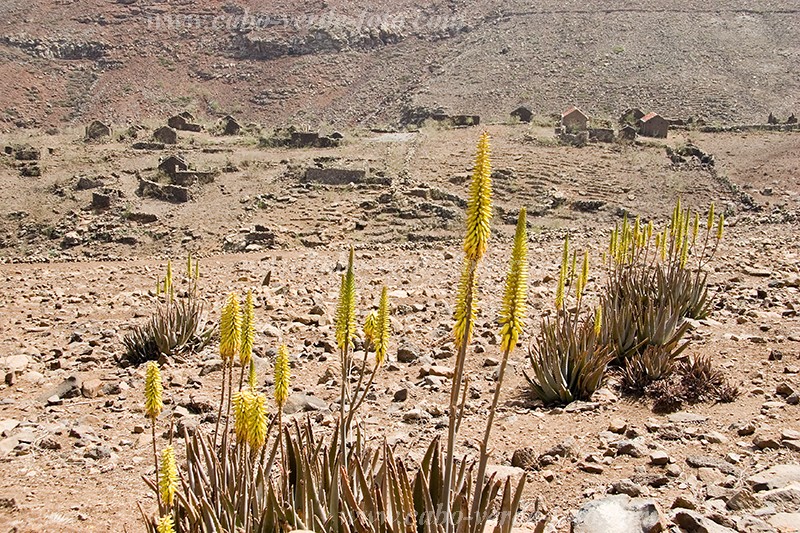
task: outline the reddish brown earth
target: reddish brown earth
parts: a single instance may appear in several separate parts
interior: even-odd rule
[[[427,382],[419,373],[426,364],[453,365],[453,358],[433,359],[449,339],[468,175],[478,130],[425,127],[418,133],[378,134],[357,130],[349,131],[343,147],[324,150],[258,148],[255,135],[228,138],[182,133],[179,149],[198,168],[232,165],[239,170],[217,174],[213,183],[191,187],[192,201],[177,205],[137,196],[135,171],[153,177],[159,153],[134,151],[122,142],[84,144],[74,129],[50,136],[16,132],[8,142],[26,142],[43,149],[41,178],[21,178],[9,157],[0,168],[3,262],[0,269],[0,368],[12,375],[0,389],[0,422],[14,420],[2,436],[0,522],[7,531],[141,531],[138,503],[150,512],[155,504],[140,476],[152,475],[149,429],[142,416],[143,368],[120,368],[121,337],[154,310],[153,286],[169,258],[181,266],[189,250],[201,256],[201,287],[209,320],[217,320],[225,293],[253,288],[257,296],[257,358],[262,387],[267,393],[278,333],[291,348],[295,389],[333,404],[338,389],[322,377],[337,359],[324,348],[334,339],[330,323],[338,287],[336,266],[345,262],[348,243],[355,243],[360,315],[376,302],[382,283],[393,291],[393,362],[400,343],[412,342],[419,359],[382,370],[360,420],[369,434],[395,442],[402,456],[419,457],[421,447],[442,430],[449,380]],[[796,133],[705,134],[673,131],[664,144],[675,147],[690,139],[716,159],[716,173],[690,163],[672,168],[661,144],[555,146],[549,127],[489,126],[492,137],[496,208],[490,252],[481,270],[481,310],[469,367],[472,391],[458,451],[474,456],[494,383],[486,358],[498,358],[496,319],[516,208],[528,206],[531,244],[531,319],[522,345],[514,353],[493,435],[494,463],[508,465],[515,450],[529,446],[537,456],[572,437],[571,454],[544,468],[528,470],[522,520],[551,509],[559,531],[567,530],[568,515],[590,497],[604,495],[617,480],[631,479],[667,511],[679,495],[695,501],[706,516],[721,512],[717,506],[747,484],[747,477],[773,464],[798,464],[792,431],[800,431],[800,408],[778,390],[800,390],[799,266],[797,157],[800,139]],[[577,248],[592,250],[591,299],[604,278],[599,258],[614,224],[627,212],[664,224],[677,197],[702,211],[713,200],[729,224],[709,275],[716,306],[710,319],[694,324],[687,354],[710,356],[742,393],[734,403],[686,405],[684,412],[703,416],[695,422],[676,421],[652,412],[649,404],[619,395],[612,381],[593,403],[569,409],[545,409],[529,399],[523,372],[529,367],[524,348],[552,306],[560,245],[567,232]],[[199,353],[165,366],[167,409],[218,396],[220,373],[202,371],[217,354],[216,343]],[[391,185],[370,182],[341,186],[299,183],[301,174],[321,156],[328,166],[367,169],[369,178],[391,178]],[[225,236],[248,233],[258,223],[274,234],[276,242],[251,253],[223,254]],[[606,455],[605,430],[624,425],[629,437],[642,436],[647,451],[643,457]],[[77,176],[97,178],[124,195],[105,210],[88,210],[93,190],[76,191]],[[72,376],[85,383],[100,379],[104,395],[85,394],[48,404],[57,387]],[[736,476],[690,466],[685,459],[696,454],[736,462]],[[649,452],[662,448],[672,460],[666,485],[652,488],[648,475],[665,476],[665,467],[649,465]],[[325,432],[335,414],[313,413],[319,430]],[[761,450],[753,440],[773,436],[780,447]],[[587,199],[603,203],[596,213],[576,210]],[[156,214],[154,223],[132,222],[132,213]],[[753,424],[754,435],[739,435],[736,424]],[[398,389],[409,391],[405,402],[392,401]],[[214,427],[190,414],[202,432]],[[602,469],[601,475],[585,471],[594,460]],[[742,519],[752,511],[722,512]],[[261,284],[271,271],[269,287]],[[325,313],[310,315],[318,305]],[[202,152],[212,146],[224,152]]]
[[[790,1],[753,2],[716,0],[660,2],[637,0],[620,7],[588,2],[539,1],[534,5],[521,0],[353,1],[348,0],[259,2],[255,0],[107,1],[102,0],[48,1],[6,0],[0,7],[0,129],[85,123],[94,118],[120,124],[135,123],[187,109],[211,120],[229,113],[270,126],[287,123],[308,127],[395,124],[408,109],[423,107],[454,113],[478,114],[488,121],[505,120],[514,107],[526,102],[538,116],[548,116],[576,103],[596,117],[615,116],[634,105],[675,118],[698,118],[710,123],[764,122],[771,111],[783,121],[798,110],[798,7]]]

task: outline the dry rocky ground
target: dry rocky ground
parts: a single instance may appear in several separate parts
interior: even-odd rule
[[[178,272],[189,250],[199,255],[207,318],[216,321],[225,293],[253,288],[257,297],[257,360],[262,389],[269,391],[272,360],[280,337],[291,347],[293,373],[292,418],[309,416],[323,433],[335,418],[336,369],[331,318],[348,242],[355,243],[360,312],[375,304],[382,283],[391,288],[393,337],[390,364],[382,370],[360,420],[368,434],[396,445],[401,456],[419,457],[421,446],[443,430],[453,353],[450,336],[466,186],[477,129],[423,129],[418,133],[348,132],[342,147],[327,149],[258,148],[256,138],[184,134],[178,148],[196,168],[227,168],[206,185],[191,185],[188,203],[174,204],[136,195],[137,177],[157,177],[158,152],[134,151],[124,142],[84,143],[73,130],[50,136],[16,134],[9,143],[26,142],[42,150],[41,177],[19,177],[18,163],[7,155],[0,169],[1,236],[5,261],[0,267],[0,367],[6,379],[0,390],[0,523],[5,531],[137,531],[143,528],[136,503],[151,511],[155,503],[140,476],[152,475],[150,430],[142,415],[143,368],[119,366],[123,335],[154,311],[154,284],[171,256]],[[700,531],[797,531],[800,523],[800,252],[798,236],[798,134],[672,132],[665,144],[676,147],[690,140],[715,157],[714,171],[690,160],[674,166],[660,144],[557,146],[548,128],[491,125],[496,199],[495,233],[481,275],[479,324],[469,358],[470,394],[458,449],[473,456],[491,396],[498,357],[496,316],[516,209],[525,204],[531,215],[531,318],[523,345],[514,352],[493,437],[494,462],[528,478],[520,522],[535,524],[545,518],[547,531],[569,531],[578,509],[587,504],[636,508],[632,515],[640,523],[656,505],[671,530]],[[677,196],[701,210],[714,199],[730,223],[709,275],[716,306],[710,318],[692,324],[689,355],[709,355],[742,392],[734,403],[689,405],[670,415],[652,413],[650,404],[621,395],[612,380],[589,402],[545,409],[530,398],[523,372],[529,366],[524,348],[552,304],[560,245],[567,231],[578,249],[591,249],[594,260],[590,297],[603,278],[598,259],[614,223],[626,212],[664,223]],[[206,417],[218,396],[220,376],[216,344],[165,365],[167,412],[177,417],[179,432],[214,430]],[[303,180],[307,167],[365,169],[355,184],[333,185]],[[96,192],[109,197],[110,207],[91,208]],[[79,190],[80,178],[96,181],[98,187]]]
[[[128,0],[113,2],[102,0],[5,0],[0,6],[0,132],[20,127],[61,127],[64,121],[100,119],[121,124],[179,112],[187,107],[210,120],[232,112],[244,120],[312,126],[395,124],[416,108],[440,109],[453,114],[478,114],[491,121],[505,119],[518,104],[528,103],[537,115],[547,116],[576,103],[593,115],[616,114],[631,106],[655,110],[667,117],[727,123],[764,121],[771,111],[784,121],[800,105],[798,7],[792,0],[768,0],[755,5],[747,0],[675,0],[667,4],[652,0],[631,0],[611,7],[604,2],[501,0],[326,0],[321,2],[240,0]]]

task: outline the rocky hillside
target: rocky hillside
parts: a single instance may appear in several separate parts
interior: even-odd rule
[[[391,125],[418,108],[481,115],[485,121],[505,120],[516,105],[527,102],[538,115],[549,115],[574,102],[598,117],[611,116],[632,105],[677,118],[696,117],[719,123],[764,121],[770,110],[782,120],[800,107],[798,8],[793,2],[698,1],[682,0],[668,3],[636,0],[614,9],[600,3],[546,0],[532,4],[518,0],[354,1],[343,0],[258,2],[254,0],[186,0],[166,2],[158,0],[45,0],[38,2],[7,0],[0,7],[0,128],[47,127],[97,118],[119,124],[188,109],[207,118],[232,112],[252,121],[304,125]]]

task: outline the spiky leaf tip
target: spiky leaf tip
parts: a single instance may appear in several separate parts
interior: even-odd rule
[[[159,518],[156,529],[158,533],[174,533],[174,522],[170,513]]]
[[[289,395],[290,377],[289,356],[288,347],[283,343],[279,348],[277,354],[274,371],[274,399],[279,409],[283,408]]]
[[[231,361],[239,351],[241,345],[242,331],[242,320],[238,298],[235,293],[230,293],[227,298],[222,311],[220,325],[220,354],[223,361]]]
[[[490,149],[488,132],[484,132],[479,139],[475,160],[466,215],[466,234],[463,248],[468,258],[474,261],[479,261],[485,253],[490,235],[490,223],[492,216],[492,195]]]
[[[467,257],[465,257],[461,276],[458,286],[458,292],[454,316],[455,321],[454,330],[454,339],[457,350],[469,343],[472,337],[473,328],[477,315],[477,307],[476,296],[477,280],[475,274],[475,263]]]
[[[516,345],[520,334],[524,328],[527,309],[528,269],[528,250],[526,220],[526,211],[523,207],[519,213],[509,268],[505,286],[504,296],[502,304],[500,320],[501,328],[501,349],[510,352]]]
[[[159,477],[159,491],[161,498],[165,505],[172,506],[178,486],[178,474],[174,447],[170,445],[163,449],[162,453]]]
[[[386,359],[388,351],[388,346],[390,334],[390,320],[389,313],[388,290],[385,285],[382,290],[378,310],[375,321],[374,330],[374,339],[376,363],[379,367]]]
[[[344,351],[346,347],[351,347],[356,333],[355,310],[356,293],[355,289],[354,262],[354,250],[351,245],[347,271],[342,277],[336,316],[336,337],[337,345],[340,350]]]
[[[163,386],[160,371],[157,363],[153,361],[149,361],[146,368],[145,389],[145,411],[146,417],[154,421],[160,414],[163,409],[163,398],[162,400]]]
[[[241,336],[239,355],[240,362],[242,366],[248,365],[251,360],[255,337],[254,310],[254,302],[252,290],[248,290],[246,297],[242,315]]]

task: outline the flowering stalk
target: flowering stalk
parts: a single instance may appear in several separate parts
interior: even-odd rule
[[[233,358],[239,352],[241,341],[241,324],[242,320],[237,295],[231,292],[227,298],[222,310],[220,324],[220,354],[222,361],[222,384],[218,416],[215,428],[213,442],[215,447],[226,394],[226,369],[228,376],[227,382],[228,396],[228,403],[225,432],[227,432],[229,413],[230,415],[233,364]]]
[[[157,363],[153,361],[149,361],[146,368],[145,389],[144,393],[145,397],[145,416],[151,420],[152,442],[155,467],[156,486],[159,486],[158,456],[156,442],[156,420],[163,409],[163,386],[160,371]],[[162,504],[160,494],[157,490],[157,497],[159,510],[161,510]]]
[[[492,216],[492,194],[489,134],[485,132],[480,137],[477,148],[466,215],[466,233],[463,247],[465,254],[464,264],[458,290],[458,296],[455,312],[454,340],[458,351],[455,365],[449,405],[448,435],[444,469],[444,483],[442,499],[444,505],[445,529],[447,533],[452,533],[455,526],[452,522],[451,509],[451,496],[455,465],[454,456],[455,441],[460,419],[458,407],[460,396],[466,392],[462,393],[461,384],[463,377],[467,348],[471,340],[476,314],[477,267],[486,250],[490,233],[490,223]]]
[[[516,346],[520,334],[525,325],[527,306],[528,274],[528,250],[526,220],[526,209],[521,208],[518,218],[513,249],[507,276],[500,320],[501,327],[501,347],[503,354],[499,370],[492,403],[488,416],[480,451],[480,457],[475,488],[476,493],[472,502],[471,519],[477,516],[482,499],[478,497],[483,489],[486,469],[489,457],[488,447],[492,427],[500,397],[500,393],[510,353]],[[585,270],[586,266],[586,258],[583,265]]]
[[[249,364],[251,360],[255,337],[254,314],[254,303],[252,290],[248,290],[242,315],[241,332],[241,338],[239,350],[239,358],[241,367],[239,385],[240,390],[242,387],[245,368],[249,368]]]
[[[288,356],[288,347],[283,343],[278,350],[274,371],[274,397],[277,408],[278,426],[278,435],[281,451],[281,456],[284,461],[286,460],[282,434],[283,433],[282,416],[283,408],[288,398],[289,392],[290,378],[291,380]]]

